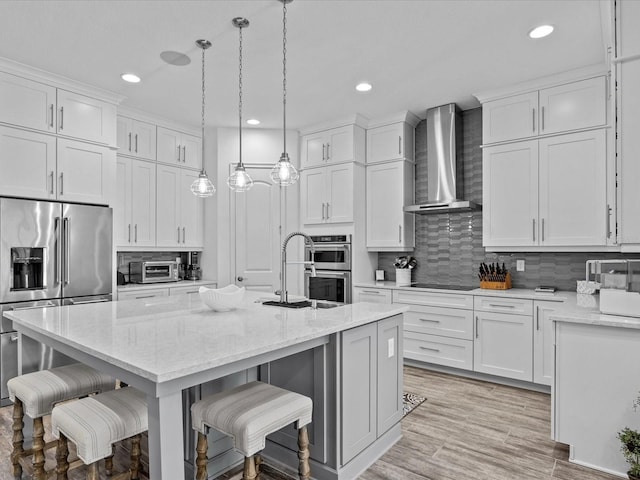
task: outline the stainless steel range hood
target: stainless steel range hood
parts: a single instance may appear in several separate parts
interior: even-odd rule
[[[455,211],[468,211],[480,209],[480,205],[470,201],[458,199],[457,193],[462,193],[462,187],[456,184],[456,163],[457,147],[460,143],[461,127],[461,117],[459,109],[456,104],[449,104],[429,109],[426,116],[427,140],[427,202],[403,208],[405,212],[424,214],[431,214]]]

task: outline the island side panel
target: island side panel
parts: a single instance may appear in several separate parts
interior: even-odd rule
[[[378,437],[402,420],[403,408],[403,327],[403,316],[395,316],[378,322],[378,334],[377,376],[378,390],[377,413],[377,433]]]

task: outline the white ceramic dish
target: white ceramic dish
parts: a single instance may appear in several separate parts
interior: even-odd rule
[[[212,289],[202,286],[199,289],[199,295],[203,302],[210,308],[215,311],[227,311],[235,309],[243,300],[245,292],[245,287],[239,287],[233,284],[227,286],[219,289]]]

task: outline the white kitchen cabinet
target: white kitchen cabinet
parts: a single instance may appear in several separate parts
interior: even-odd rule
[[[365,287],[353,287],[353,303],[366,302],[388,304],[392,304],[392,291],[389,289]]]
[[[404,122],[399,122],[368,129],[366,133],[367,143],[366,164],[393,160],[414,160],[414,145],[415,129],[411,124]]]
[[[69,91],[57,89],[57,109],[58,113],[57,124],[57,133],[63,135],[113,146],[116,142],[116,109],[115,105]]]
[[[354,195],[353,191],[354,175],[354,163],[349,163],[328,166],[304,170],[301,174],[301,192],[302,216],[303,224],[344,223],[353,222],[353,211]]]
[[[52,86],[0,71],[0,121],[9,124],[54,133],[56,129],[56,88]]]
[[[141,299],[159,297],[169,296],[169,288],[154,288],[152,289],[144,289],[127,292],[118,292],[118,301],[124,300]]]
[[[368,250],[375,251],[412,251],[415,246],[415,215],[404,212],[403,208],[414,203],[414,163],[401,160],[391,162],[366,165],[366,245]]]
[[[474,371],[531,382],[533,378],[533,318],[530,314],[523,314],[503,313],[515,311],[532,312],[532,301],[489,297],[475,297],[473,303],[482,309],[474,308],[475,323],[474,354]]]
[[[181,166],[200,170],[202,166],[201,150],[202,146],[200,138],[186,133],[158,126],[157,129],[157,161],[163,163]]]
[[[543,246],[605,246],[611,237],[610,210],[607,200],[607,164],[606,131],[601,129],[488,147],[483,150],[483,247]]]
[[[362,162],[364,158],[364,140],[365,134],[363,129],[356,125],[348,125],[321,131],[308,134],[301,137],[301,167],[304,169],[310,167],[347,162]]]
[[[541,90],[501,98],[483,103],[483,144],[489,144],[499,142],[517,140],[543,135],[604,126],[607,122],[607,100],[606,77],[600,76],[541,89]]]
[[[165,165],[157,165],[157,179],[156,210],[158,214],[156,224],[156,243],[158,247],[185,247],[194,248],[203,246],[203,199],[195,196],[189,188],[192,182],[198,177],[198,173],[192,170]]]
[[[57,199],[64,201],[97,204],[108,204],[112,187],[116,155],[114,151],[102,146],[67,139],[57,138]]]
[[[169,288],[169,295],[172,296],[177,295],[198,293],[201,286],[208,288],[216,288],[218,284],[214,283],[200,283],[196,286],[177,286]]]
[[[156,246],[156,165],[153,163],[129,158],[118,155],[116,165],[116,187],[117,191],[116,202],[114,206],[114,228],[117,247],[146,246]]]
[[[534,301],[534,308],[535,314],[534,318],[533,357],[534,361],[533,368],[533,382],[536,383],[550,386],[552,384],[554,368],[553,324],[549,317],[557,308],[558,302],[544,301]]]
[[[152,124],[131,118],[118,115],[117,120],[117,142],[119,155],[126,155],[149,160],[156,160],[156,126]]]

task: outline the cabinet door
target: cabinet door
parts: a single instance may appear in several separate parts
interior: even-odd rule
[[[141,299],[159,297],[169,296],[169,288],[156,288],[154,289],[146,289],[138,290],[131,292],[118,292],[118,300]]]
[[[135,120],[133,120],[131,134],[131,153],[137,157],[152,160],[156,160],[156,126],[148,123]]]
[[[354,127],[350,125],[334,129],[327,132],[326,155],[326,162],[333,163],[345,162],[354,160]]]
[[[538,99],[538,91],[525,94],[518,95],[488,102],[482,105],[483,121],[483,144],[526,138],[538,135],[538,121],[537,117]]]
[[[204,199],[196,196],[191,192],[190,187],[194,180],[198,178],[199,172],[182,169],[181,173],[179,194],[181,197],[180,206],[181,246],[188,247],[203,247],[204,242],[203,237],[203,207]]]
[[[58,138],[57,143],[57,159],[58,199],[63,201],[98,204],[107,204],[113,179],[109,174],[113,169],[112,165],[115,165],[115,152],[104,147],[66,139]]]
[[[557,302],[551,302],[535,301],[534,349],[533,382],[551,386],[553,377],[554,368],[553,323],[549,317],[557,307]]]
[[[353,222],[353,171],[354,167],[353,163],[330,166],[326,168],[326,218],[330,223]]]
[[[0,72],[0,122],[45,131],[54,132],[56,117],[55,113],[56,91],[54,87],[22,78],[8,73]]]
[[[409,149],[409,142],[406,134],[411,127],[403,122],[394,124],[378,127],[367,130],[367,154],[366,163],[374,163],[384,161],[400,159],[413,159],[413,148]],[[411,144],[413,141],[413,135],[411,135]]]
[[[131,203],[131,216],[132,232],[131,237],[132,245],[137,246],[156,246],[156,164],[138,160],[132,160],[132,169],[131,176],[132,180]]]
[[[532,317],[527,315],[517,315],[483,312],[475,312],[474,370],[479,372],[531,382],[533,378],[533,338]]]
[[[118,156],[116,160],[116,187],[113,211],[113,215],[114,235],[116,246],[126,246],[130,245],[133,238],[131,229],[132,229],[131,209],[132,201],[132,160],[125,157]]]
[[[322,132],[303,136],[301,140],[302,151],[301,152],[301,164],[303,168],[323,165],[326,158],[326,146],[325,133]]]
[[[179,214],[180,210],[180,175],[181,171],[178,167],[174,167],[163,165],[157,165],[157,177],[156,212],[158,212],[156,224],[156,244],[160,247],[168,246],[173,247],[178,246],[181,239],[180,222],[180,218]]]
[[[342,332],[341,399],[342,414],[341,431],[341,463],[343,466],[373,442],[377,437],[376,425],[377,417],[377,323],[373,323]]]
[[[57,93],[58,119],[56,131],[60,134],[110,145],[116,145],[116,106],[90,97],[59,89]]]
[[[413,198],[413,164],[403,161],[366,166],[366,246],[370,249],[380,248],[413,249],[415,245],[414,234],[415,216],[403,211],[403,207],[410,204]]]
[[[182,163],[181,133],[179,132],[161,127],[157,127],[157,161],[159,162],[176,165]]]
[[[319,224],[324,223],[326,216],[325,212],[326,210],[325,190],[326,176],[324,168],[313,168],[315,169],[304,170],[301,174],[301,190],[302,194],[301,203],[302,218],[303,224]]]
[[[607,245],[607,222],[608,210],[606,190],[606,166],[607,156],[605,134],[605,130],[596,130],[541,139],[539,145],[539,199],[540,245],[550,246]]]
[[[378,379],[377,392],[377,437],[379,437],[402,419],[403,409],[403,319],[402,315],[398,315],[377,322],[377,375]]]
[[[201,138],[186,134],[182,134],[181,138],[182,154],[182,162],[183,166],[200,170],[202,168],[201,151]]]
[[[38,198],[43,199],[56,199],[55,173],[56,167],[56,140],[53,136],[6,127],[0,127],[0,195]]]
[[[538,141],[528,141],[485,148],[483,152],[483,247],[499,246],[529,246],[538,244]]]
[[[121,116],[117,115],[117,140],[118,154],[130,155],[133,150],[133,137],[132,133],[133,127],[133,119],[126,117]]]
[[[606,78],[602,76],[594,78],[540,90],[539,94],[540,116],[540,134],[548,134],[578,129],[605,125],[607,119],[606,110],[607,106],[606,97]]]
[[[354,303],[362,302],[366,302],[388,304],[392,304],[392,291],[388,289],[379,289],[359,287],[354,287],[353,291]]]

